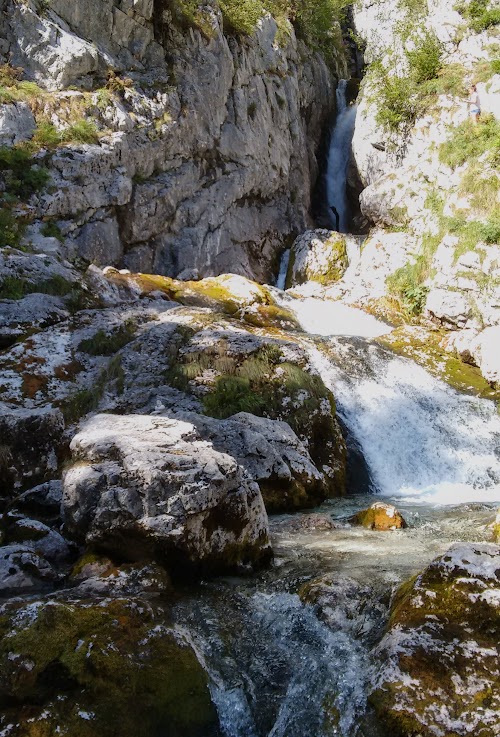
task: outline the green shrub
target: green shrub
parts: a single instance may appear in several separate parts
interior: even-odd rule
[[[468,120],[453,129],[451,137],[441,145],[439,152],[440,161],[453,169],[486,153],[491,164],[496,165],[500,164],[500,122],[492,116],[483,118],[478,126]]]
[[[471,29],[478,33],[490,27],[500,24],[500,9],[496,8],[489,8],[489,0],[472,0],[469,4],[459,4],[456,9],[469,23]]]
[[[378,109],[376,115],[376,122],[389,131],[405,135],[410,131],[422,109],[422,101],[415,83],[412,79],[387,75],[381,79],[376,92]]]
[[[45,237],[50,237],[55,238],[61,242],[64,242],[64,237],[58,225],[53,221],[51,220],[44,223],[40,230],[41,234]]]
[[[5,277],[0,284],[0,299],[13,299],[18,300],[30,294],[38,293],[56,296],[64,296],[71,292],[73,284],[60,275],[54,275],[48,279],[38,283],[34,283],[18,277]]]
[[[49,179],[49,175],[48,170],[35,164],[29,152],[21,148],[17,147],[9,148],[3,146],[0,150],[0,172],[3,176],[6,182],[6,191],[11,196],[23,200],[27,200],[30,196],[44,188]]]
[[[24,234],[26,226],[24,220],[15,216],[9,208],[4,207],[0,207],[0,247],[9,246],[15,248],[19,248],[21,240]]]
[[[434,34],[428,32],[424,37],[417,40],[414,49],[406,52],[409,66],[409,71],[411,76],[417,85],[436,78],[441,69],[442,45]]]
[[[412,316],[416,316],[421,313],[428,293],[428,288],[423,285],[423,281],[427,278],[428,272],[428,262],[424,255],[419,255],[413,263],[409,263],[399,269],[387,278],[387,285],[390,292],[399,299],[405,312]]]

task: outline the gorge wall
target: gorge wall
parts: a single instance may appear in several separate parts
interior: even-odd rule
[[[366,48],[367,73],[363,83],[353,142],[353,155],[350,171],[350,187],[359,194],[362,213],[375,228],[364,249],[353,301],[368,304],[389,317],[402,314],[406,321],[430,320],[449,331],[443,345],[467,361],[478,364],[489,382],[499,381],[499,365],[494,356],[500,337],[500,86],[499,9],[494,3],[418,3],[383,1],[359,3],[354,9],[354,25]],[[482,110],[480,124],[473,126],[467,102],[469,85],[476,83]]]
[[[307,225],[311,190],[317,175],[316,151],[324,124],[334,110],[336,76],[347,76],[343,49],[340,44],[333,68],[297,38],[290,23],[284,34],[270,15],[262,18],[251,36],[229,35],[216,2],[206,3],[195,17],[187,16],[184,5],[157,0],[96,0],[68,3],[63,0],[3,0],[2,5],[2,61],[23,69],[14,103],[0,107],[3,145],[30,140],[37,161],[50,171],[50,187],[21,206],[29,221],[24,243],[46,252],[47,220],[64,236],[64,257],[79,257],[99,265],[121,265],[133,270],[177,276],[209,276],[229,271],[269,281],[286,242]],[[58,136],[66,145],[57,148]]]

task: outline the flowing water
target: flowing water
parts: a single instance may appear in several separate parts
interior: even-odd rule
[[[295,313],[304,332],[311,362],[333,393],[348,442],[364,460],[365,473],[357,488],[364,492],[326,502],[318,511],[334,520],[334,530],[312,530],[305,514],[273,517],[270,521],[275,560],[270,568],[247,578],[228,578],[204,583],[182,594],[174,610],[175,619],[188,628],[210,675],[212,697],[219,714],[220,730],[205,737],[385,737],[386,732],[369,707],[368,696],[377,666],[370,653],[384,630],[393,593],[397,587],[458,540],[490,540],[490,527],[500,495],[500,418],[492,402],[458,393],[409,360],[396,356],[375,341],[392,328],[368,315],[341,303],[309,297],[299,298],[273,290],[280,303]],[[348,219],[345,178],[356,108],[345,106],[345,82],[338,87],[338,119],[332,138],[328,170],[328,199],[339,211],[341,232],[346,230]],[[373,503],[374,495],[396,504],[410,525],[406,530],[378,533],[349,525],[349,516]],[[312,604],[304,602],[309,583],[322,577],[321,597]],[[282,260],[277,286],[284,289],[289,253]]]
[[[327,194],[327,202],[329,207],[335,207],[339,216],[338,232],[347,233],[349,220],[349,210],[347,198],[346,185],[347,168],[351,151],[351,143],[355,126],[356,110],[356,105],[347,106],[346,95],[347,80],[340,80],[336,91],[337,115],[335,127],[333,131],[329,150],[326,176]]]
[[[343,423],[362,451],[369,470],[372,490],[385,500],[394,502],[410,524],[407,530],[379,533],[348,525],[348,517],[373,503],[373,494],[355,495],[327,501],[318,511],[336,521],[337,529],[320,532],[301,524],[304,514],[271,518],[271,529],[275,559],[271,568],[247,579],[225,579],[208,583],[181,598],[175,616],[190,628],[206,663],[224,737],[384,737],[384,730],[368,706],[367,698],[377,665],[369,655],[386,622],[391,597],[397,587],[458,540],[486,540],[500,494],[500,419],[492,402],[457,393],[409,360],[395,356],[373,340],[390,329],[386,324],[340,303],[327,303],[315,298],[295,299],[287,295],[281,298],[309,333],[321,336],[317,347],[309,340],[311,361],[335,394]],[[320,607],[302,603],[299,592],[309,581],[326,576],[325,593]]]

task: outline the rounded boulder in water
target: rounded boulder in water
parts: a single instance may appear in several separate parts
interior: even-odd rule
[[[368,529],[381,531],[403,529],[407,527],[407,523],[399,511],[392,505],[382,502],[376,502],[368,508],[359,512],[350,519],[351,524],[360,525]]]

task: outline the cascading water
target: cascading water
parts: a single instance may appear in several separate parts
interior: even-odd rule
[[[392,329],[370,315],[341,303],[310,297],[294,297],[270,287],[276,302],[294,313],[305,334],[295,334],[309,353],[310,362],[336,397],[338,413],[368,468],[363,488],[395,502],[409,523],[407,530],[381,534],[350,525],[346,520],[373,501],[373,495],[357,494],[325,502],[319,511],[335,519],[335,529],[322,532],[296,524],[296,516],[270,519],[275,562],[271,568],[250,578],[212,581],[181,597],[174,608],[174,620],[188,627],[209,674],[211,694],[219,716],[219,727],[205,737],[386,737],[386,729],[369,706],[368,697],[378,667],[369,648],[378,641],[387,622],[391,592],[458,540],[489,540],[495,502],[500,501],[500,418],[492,402],[458,393],[408,359],[398,357],[376,341]],[[332,138],[328,166],[328,202],[339,211],[339,230],[346,231],[349,218],[346,196],[346,174],[356,108],[346,106],[344,80],[337,91],[339,115]],[[329,604],[326,610],[302,603],[303,585],[327,573]],[[284,289],[290,251],[283,255],[277,287]]]
[[[347,168],[351,151],[351,143],[353,135],[356,115],[356,105],[348,106],[346,98],[347,80],[340,80],[336,91],[337,113],[336,123],[332,134],[328,157],[328,162],[326,176],[327,201],[330,208],[335,208],[339,217],[338,230],[343,233],[347,233],[349,222],[349,211],[346,188]]]

